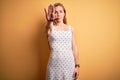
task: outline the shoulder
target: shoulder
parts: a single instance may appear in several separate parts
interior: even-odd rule
[[[76,33],[74,27],[70,25],[69,25],[71,29],[73,37],[74,36],[75,36]]]
[[[71,28],[73,31],[74,29],[75,28],[71,25],[64,24],[66,25],[64,26]]]
[[[68,27],[70,27],[72,31],[73,33],[74,31],[74,27],[72,25],[68,25]]]

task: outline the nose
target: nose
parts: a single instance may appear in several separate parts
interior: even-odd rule
[[[60,15],[60,13],[57,13],[57,17],[61,16]]]

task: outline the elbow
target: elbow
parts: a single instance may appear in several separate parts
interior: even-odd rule
[[[73,53],[76,55],[78,55],[78,49],[73,49]]]

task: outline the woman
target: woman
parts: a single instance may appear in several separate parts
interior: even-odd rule
[[[66,24],[66,11],[63,5],[64,4],[58,3],[56,3],[53,5],[50,4],[48,8],[48,13],[45,8],[45,10],[47,22],[46,30],[47,36],[49,42],[51,53],[49,59],[48,65],[47,66],[47,70],[46,79],[49,80],[74,80],[78,79],[79,72],[79,68],[80,66],[78,60],[79,62],[78,57],[78,51],[75,38],[75,34],[74,30],[72,26]]]

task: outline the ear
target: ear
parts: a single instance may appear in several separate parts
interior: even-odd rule
[[[64,16],[65,18],[66,14],[64,11]]]
[[[64,11],[64,20],[66,17],[66,13]]]

